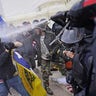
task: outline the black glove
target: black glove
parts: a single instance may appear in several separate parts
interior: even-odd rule
[[[55,14],[55,15],[50,17],[51,20],[64,27],[66,24],[66,16],[68,11],[62,12],[62,11]]]
[[[4,44],[6,49],[9,50],[10,50],[14,48],[15,48],[14,43],[13,43],[9,42],[11,43],[6,43]]]

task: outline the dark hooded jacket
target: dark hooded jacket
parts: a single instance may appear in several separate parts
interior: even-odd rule
[[[15,67],[12,62],[11,55],[11,54],[5,51],[5,47],[3,43],[0,43],[0,79],[4,79],[4,80],[12,78],[14,73],[15,73],[16,70]],[[13,44],[13,46],[14,46],[14,45]]]

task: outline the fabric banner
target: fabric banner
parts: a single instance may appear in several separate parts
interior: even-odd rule
[[[29,66],[22,56],[17,52],[13,52],[13,62],[17,63],[16,64],[19,75],[25,88],[29,94],[31,96],[47,96],[47,94],[45,90],[42,85],[42,83],[38,76],[37,76],[31,68],[31,71]]]

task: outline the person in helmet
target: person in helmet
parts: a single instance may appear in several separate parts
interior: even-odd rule
[[[67,82],[71,84],[73,88],[74,96],[92,96],[94,95],[89,95],[90,93],[89,94],[89,89],[88,89],[90,85],[89,82],[91,82],[89,78],[90,78],[91,74],[90,76],[92,69],[91,71],[91,66],[93,58],[92,54],[91,53],[91,49],[90,45],[92,40],[92,35],[91,35],[86,34],[86,31],[90,31],[85,29],[86,28],[78,28],[73,27],[73,28],[69,30],[67,28],[64,32],[61,38],[61,41],[67,45],[74,44],[76,46],[74,52],[72,51],[68,51],[64,50],[63,53],[64,54],[69,58],[71,59],[73,64],[72,69],[70,72],[71,72],[71,78],[72,76],[71,80],[68,80],[67,78]]]
[[[87,35],[80,39],[76,37],[72,36],[70,30],[69,33],[70,34],[69,36],[67,32],[64,33],[66,33],[63,39],[62,39],[64,43],[69,44],[79,44],[78,50],[77,53],[74,54],[73,52],[67,51],[62,52],[65,54],[73,60],[73,66],[72,73],[73,79],[72,83],[74,91],[74,94],[77,96],[96,96],[96,56],[95,52],[96,48],[96,19],[95,21],[96,13],[96,0],[80,0],[78,3],[74,4],[72,8],[68,11],[67,12],[63,12],[63,14],[60,14],[57,16],[52,17],[53,22],[55,17],[55,21],[58,20],[59,20],[60,16],[64,15],[64,18],[68,18],[70,22],[70,26],[73,27],[81,28],[85,28],[86,29],[85,34]],[[73,84],[73,82],[74,80],[75,84]],[[87,79],[88,77],[89,74],[89,79]],[[84,73],[86,74],[81,74]],[[82,78],[85,77],[87,78]],[[72,34],[74,34],[73,32]],[[78,92],[77,90],[78,88]]]

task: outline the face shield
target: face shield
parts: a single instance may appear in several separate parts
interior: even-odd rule
[[[84,29],[82,28],[77,28],[73,27],[72,29],[66,29],[61,37],[61,41],[67,44],[73,44],[78,42],[82,40],[84,35]]]

